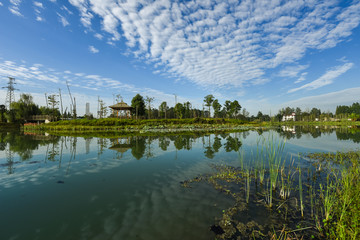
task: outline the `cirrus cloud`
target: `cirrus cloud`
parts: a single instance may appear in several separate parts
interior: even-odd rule
[[[338,66],[335,67],[329,70],[324,74],[320,77],[312,82],[309,83],[297,88],[296,88],[291,89],[287,92],[290,93],[304,89],[313,90],[330,84],[333,83],[334,79],[338,77],[352,68],[354,64],[352,63],[345,63],[344,65]]]

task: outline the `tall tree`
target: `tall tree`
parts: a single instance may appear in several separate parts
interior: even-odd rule
[[[21,93],[20,98],[17,102],[12,102],[12,108],[14,116],[13,117],[14,119],[12,120],[25,120],[29,118],[29,116],[34,115],[36,115],[40,113],[40,110],[38,106],[33,101],[33,97],[29,94],[22,94]]]
[[[152,118],[151,117],[151,103],[154,99],[154,97],[152,97],[146,96],[145,102],[146,100],[148,107],[148,119]]]
[[[234,100],[231,104],[231,109],[232,115],[236,118],[239,113],[241,109],[241,105],[239,104],[237,100]]]
[[[190,118],[191,112],[191,103],[188,101],[183,104],[184,110],[184,118]]]
[[[163,113],[166,120],[167,116],[166,114],[168,109],[167,103],[168,102],[164,101],[160,104],[159,108],[159,112],[160,111],[162,115]]]
[[[210,94],[210,95],[205,96],[204,100],[205,104],[205,106],[207,106],[209,110],[209,117],[211,117],[211,113],[210,108],[211,107],[214,100],[214,96]]]
[[[226,99],[224,106],[226,114],[228,117],[229,119],[232,115],[231,110],[231,101],[227,100]]]
[[[52,112],[51,110],[51,114],[54,120],[55,117],[55,113],[56,111],[54,110],[58,110],[57,105],[58,107],[59,101],[57,100],[57,96],[56,94],[52,94],[48,96],[48,101],[50,105]]]
[[[219,117],[219,114],[221,109],[221,105],[218,100],[219,99],[215,99],[212,104],[212,106],[214,110],[214,117]]]
[[[107,108],[105,102],[101,99],[99,99],[99,117],[102,118],[106,116],[107,114],[108,109]]]
[[[138,94],[134,96],[131,102],[131,106],[133,107],[133,113],[136,117],[140,116],[144,116],[145,112],[145,103],[143,97],[139,94]]]
[[[182,119],[184,115],[184,108],[183,104],[179,103],[178,102],[175,106],[175,111],[178,118]]]

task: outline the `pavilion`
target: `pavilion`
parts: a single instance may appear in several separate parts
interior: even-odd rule
[[[131,110],[134,108],[124,103],[126,102],[121,101],[121,102],[114,104],[116,105],[108,106],[113,110],[113,114],[115,117],[115,110],[116,112],[116,117],[118,117],[123,118],[121,117],[131,118]]]

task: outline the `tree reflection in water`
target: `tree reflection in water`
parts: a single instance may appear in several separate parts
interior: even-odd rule
[[[85,149],[87,154],[95,150],[90,148],[95,144],[97,147],[97,159],[99,159],[108,148],[119,151],[116,158],[122,158],[124,153],[130,150],[133,157],[138,160],[144,157],[148,159],[155,156],[157,148],[167,152],[172,144],[176,151],[175,159],[177,159],[177,153],[181,150],[191,150],[196,142],[201,145],[202,142],[203,153],[206,158],[212,159],[222,150],[226,152],[238,152],[242,146],[241,139],[245,139],[251,133],[248,131],[238,133],[229,133],[197,135],[183,135],[157,136],[131,136],[112,138],[96,138],[96,142],[91,138],[84,138]],[[28,161],[33,158],[33,152],[43,147],[42,152],[44,162],[59,162],[58,167],[61,168],[63,164],[63,154],[66,153],[71,157],[67,157],[67,172],[69,172],[71,163],[76,157],[76,153],[78,137],[68,136],[54,136],[42,134],[25,133],[17,132],[0,132],[0,152],[3,151],[4,159],[0,163],[0,167],[7,168],[7,173],[12,174],[16,170],[15,165],[24,162],[33,163],[42,161]],[[268,131],[276,131],[282,137],[289,139],[298,139],[306,135],[310,136],[313,138],[318,138],[325,134],[330,134],[335,133],[338,140],[351,140],[356,143],[360,143],[360,129],[355,127],[351,128],[338,128],[327,126],[296,126],[293,128],[285,128],[269,129],[265,128],[259,129],[256,132],[260,135]],[[151,143],[158,141],[156,146]]]

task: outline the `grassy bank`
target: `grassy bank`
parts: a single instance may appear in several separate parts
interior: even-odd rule
[[[103,132],[114,132],[126,134],[132,134],[139,133],[137,134],[150,133],[172,133],[195,132],[207,132],[230,131],[230,130],[241,131],[245,128],[247,129],[253,125],[251,124],[245,124],[246,122],[234,119],[195,118],[191,119],[156,119],[144,120],[124,119],[109,118],[105,119],[100,119],[86,120],[88,119],[74,120],[60,121],[47,124],[35,125],[30,125],[24,126],[24,130],[29,131],[46,131],[50,133],[71,133],[78,132],[76,133]]]

